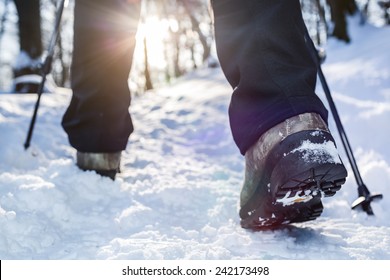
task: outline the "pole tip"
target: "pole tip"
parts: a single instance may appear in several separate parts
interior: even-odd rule
[[[361,209],[369,215],[374,215],[374,213],[371,206],[371,202],[382,199],[384,195],[380,194],[373,194],[375,195],[361,196],[352,203],[352,209],[356,209],[360,208]]]
[[[25,150],[27,150],[30,146],[30,144],[26,142],[24,145]]]

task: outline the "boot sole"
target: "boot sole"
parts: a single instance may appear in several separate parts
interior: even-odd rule
[[[271,202],[272,208],[272,214],[267,218],[262,218],[261,215],[250,216],[246,219],[241,219],[241,227],[258,230],[271,229],[283,225],[293,223],[297,223],[315,220],[322,214],[323,210],[322,197],[332,197],[341,187],[345,183],[346,177],[346,173],[345,168],[341,165],[326,166],[314,167],[296,176],[285,184],[280,186],[276,187],[275,193]],[[263,209],[259,209],[255,212],[261,213]]]
[[[319,150],[315,159],[307,160],[303,154],[298,152],[285,155],[280,158],[270,176],[270,183],[268,187],[267,199],[262,203],[253,211],[244,216],[241,221],[241,227],[257,230],[262,230],[275,228],[286,224],[303,222],[315,220],[322,214],[323,209],[322,198],[334,196],[346,181],[347,171],[342,163],[334,160],[325,152]]]

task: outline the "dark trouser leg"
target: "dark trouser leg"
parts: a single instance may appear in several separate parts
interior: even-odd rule
[[[279,123],[290,117],[307,112],[315,112],[320,114],[325,121],[327,120],[327,110],[314,92],[316,80],[316,65],[305,43],[304,36],[305,27],[303,21],[298,0],[213,0],[217,49],[222,68],[229,82],[234,89],[229,110],[230,123],[234,139],[243,155],[257,141],[262,134]]]
[[[40,0],[14,0],[17,9],[19,20],[18,22],[19,32],[20,47],[21,51],[25,51],[31,58],[39,58],[42,54],[42,48],[41,31],[40,27],[41,23],[40,14]]]
[[[128,87],[128,77],[131,66],[135,42],[135,37],[140,11],[140,4],[129,4],[136,1],[106,0],[77,0],[75,6],[74,41],[74,47],[71,78],[72,82],[73,96],[70,104],[64,116],[62,124],[68,135],[71,145],[79,151],[94,153],[106,153],[117,152],[125,149],[130,133],[134,131],[128,109],[130,102],[130,93]]]

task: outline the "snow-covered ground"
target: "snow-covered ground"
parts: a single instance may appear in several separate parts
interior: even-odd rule
[[[356,184],[351,172],[342,190],[324,202],[325,211],[317,221],[293,225],[280,230],[257,232],[242,229],[239,224],[238,211],[239,192],[243,178],[244,160],[233,143],[228,124],[227,111],[231,91],[219,69],[204,69],[190,75],[172,86],[134,98],[131,109],[136,130],[129,140],[128,148],[123,157],[123,172],[115,182],[90,172],[82,172],[74,164],[75,151],[69,147],[66,136],[59,124],[70,98],[68,90],[43,96],[31,149],[24,151],[23,145],[35,100],[34,96],[1,94],[0,102],[0,259],[390,259],[390,151],[388,147],[390,114],[390,28],[361,27],[353,24],[351,32],[353,43],[349,45],[334,41],[329,41],[327,62],[323,67],[356,156],[364,181],[372,192],[381,192],[385,199],[372,205],[376,215],[370,218],[364,213],[350,210],[350,205],[357,197]],[[339,140],[338,142],[343,160],[349,166]],[[332,118],[330,118],[331,130],[337,135]],[[317,93],[323,97],[320,86]]]

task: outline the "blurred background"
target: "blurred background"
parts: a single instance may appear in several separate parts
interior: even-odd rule
[[[129,81],[130,87],[133,94],[140,94],[148,90],[166,85],[171,83],[181,76],[200,67],[219,67],[215,52],[212,19],[212,12],[210,8],[209,0],[142,0],[142,14],[137,37],[137,44],[133,66]],[[390,22],[390,0],[301,0],[302,12],[310,33],[315,42],[320,46],[324,46],[328,38],[332,36],[346,43],[353,44],[353,38],[349,38],[346,17],[352,14],[359,18],[361,24],[370,24],[379,27],[389,26]],[[13,74],[13,66],[19,53],[18,30],[18,17],[13,0],[0,0],[0,92],[7,92],[12,84]],[[69,72],[71,60],[73,33],[73,12],[74,0],[70,0],[68,5],[63,14],[61,29],[55,52],[52,73],[53,79],[58,86],[69,87]],[[44,48],[48,45],[54,26],[57,0],[41,0],[41,25]]]

